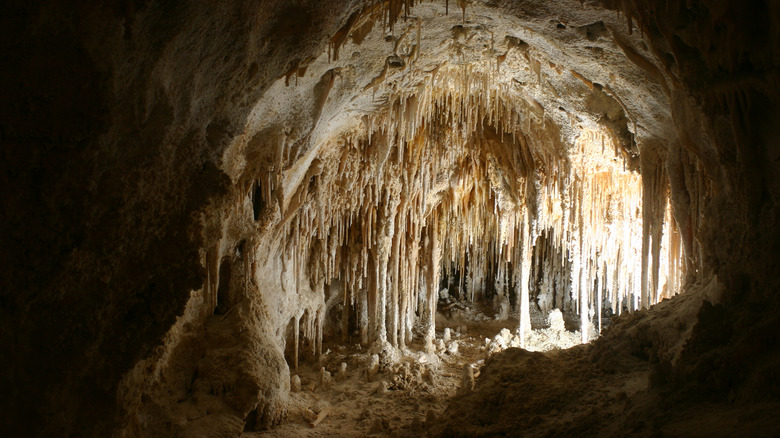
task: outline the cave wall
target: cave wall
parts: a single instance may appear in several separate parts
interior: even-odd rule
[[[203,392],[223,412],[234,431],[253,411],[266,423],[277,422],[284,408],[273,404],[287,386],[283,349],[288,316],[326,307],[320,284],[302,286],[311,299],[298,297],[291,291],[303,281],[276,261],[254,257],[278,250],[272,227],[289,205],[327,138],[348,129],[356,119],[345,117],[325,126],[317,123],[328,100],[358,98],[360,104],[372,109],[371,88],[350,94],[349,90],[381,73],[388,53],[359,65],[362,71],[331,71],[323,54],[344,44],[339,32],[363,3],[356,0],[300,3],[127,2],[42,3],[11,2],[0,20],[2,55],[8,68],[0,72],[2,165],[0,334],[4,430],[40,435],[137,435],[149,430],[182,433],[187,424],[170,425],[171,418],[190,418],[187,413],[166,413],[166,390]],[[777,94],[778,7],[770,2],[669,2],[601,2],[626,27],[586,26],[605,14],[596,4],[567,3],[569,17],[543,2],[495,2],[489,7],[523,21],[540,36],[533,43],[566,60],[565,42],[607,38],[617,50],[603,56],[626,76],[615,92],[642,128],[629,127],[617,112],[607,123],[616,123],[623,142],[636,136],[644,174],[657,167],[668,176],[674,216],[681,226],[693,278],[716,274],[726,285],[732,321],[752,318],[743,308],[777,306],[778,179]],[[244,163],[264,163],[277,155],[266,139],[288,136],[295,145],[281,188],[269,189],[255,222],[253,189],[262,176]],[[250,394],[191,387],[195,369],[204,383],[219,380],[219,373],[206,371],[227,363],[229,382],[246,381]],[[194,352],[220,348],[224,333],[241,333],[232,346],[249,351],[248,357],[198,358]],[[581,87],[607,82],[608,72],[570,56]],[[217,314],[220,262],[230,260],[231,307]],[[296,86],[296,96],[282,101],[268,90]],[[259,369],[245,367],[260,357],[268,358]],[[285,302],[281,312],[269,312],[269,297],[274,305]],[[637,52],[640,38],[647,42],[645,52]],[[292,127],[281,123],[296,112]],[[671,117],[653,109],[670,107]],[[400,14],[401,2],[388,5]],[[539,110],[529,97],[528,111]]]
[[[695,238],[706,243],[702,263],[730,282],[731,288],[766,298],[768,291],[775,289],[777,278],[767,264],[775,264],[774,246],[761,243],[775,241],[777,182],[777,136],[768,127],[775,123],[777,116],[776,58],[780,11],[775,3],[757,1],[744,4],[726,1],[712,3],[667,1],[662,4],[605,2],[606,6],[623,14],[628,22],[636,20],[640,31],[648,36],[658,60],[671,75],[674,85],[671,111],[681,137],[666,148],[666,163],[678,211],[682,214],[702,203],[709,204],[700,232]],[[701,185],[693,175],[704,173],[713,186],[712,198],[700,195]]]
[[[680,134],[679,139],[666,147],[666,165],[676,213],[681,223],[688,223],[690,239],[698,241],[701,246],[698,255],[699,270],[705,273],[711,271],[724,286],[722,299],[703,304],[698,315],[699,321],[686,345],[684,358],[675,370],[680,393],[692,387],[711,395],[713,399],[746,402],[777,399],[775,353],[777,342],[778,275],[776,270],[778,233],[778,136],[769,126],[776,126],[778,114],[777,62],[780,9],[774,2],[683,2],[669,1],[662,4],[635,2],[621,8],[627,20],[636,19],[642,32],[649,36],[659,59],[679,84],[672,98],[672,113]],[[690,212],[697,209],[703,213],[698,221]],[[619,4],[604,2],[617,9]]]
[[[2,20],[2,50],[5,67],[2,73],[2,221],[2,290],[0,303],[2,342],[3,430],[26,434],[108,436],[127,423],[127,413],[117,396],[120,379],[141,359],[162,355],[164,337],[184,311],[192,290],[202,289],[206,276],[199,251],[217,242],[205,234],[200,214],[210,201],[228,192],[230,181],[219,168],[221,152],[249,113],[252,104],[271,83],[291,68],[290,52],[304,57],[324,49],[326,38],[336,32],[342,16],[348,15],[355,2],[331,1],[307,5],[194,2],[13,2],[5,4]]]

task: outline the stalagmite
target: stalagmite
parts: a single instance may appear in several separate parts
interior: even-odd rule
[[[300,376],[294,374],[291,378],[291,391],[294,392],[300,392],[301,390],[301,381]]]
[[[321,367],[319,375],[319,385],[322,387],[326,387],[326,388],[330,386],[332,378],[331,373],[327,371],[324,367]]]
[[[464,364],[462,370],[461,385],[457,392],[462,395],[467,394],[472,391],[473,391],[475,382],[474,372],[473,368],[471,364]]]
[[[346,380],[347,376],[347,363],[345,362],[341,362],[338,370],[336,375],[336,379],[340,381]]]

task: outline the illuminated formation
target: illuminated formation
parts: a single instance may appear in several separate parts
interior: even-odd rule
[[[303,335],[314,345],[321,345],[322,323],[326,310],[323,290],[337,279],[343,301],[342,336],[346,336],[349,311],[355,314],[362,344],[383,343],[404,347],[410,339],[415,322],[423,323],[427,351],[433,351],[435,309],[441,277],[461,274],[459,288],[468,301],[483,299],[490,282],[497,282],[500,296],[519,302],[520,336],[524,340],[530,328],[529,293],[532,272],[541,273],[537,295],[552,306],[580,313],[582,327],[601,326],[602,305],[611,306],[613,313],[641,308],[677,293],[684,271],[680,238],[669,212],[667,189],[660,175],[645,175],[645,188],[663,200],[657,212],[643,209],[643,176],[628,167],[608,128],[581,129],[574,144],[565,146],[544,136],[543,121],[528,113],[527,103],[501,85],[491,84],[490,70],[446,66],[431,74],[417,93],[395,95],[380,112],[364,117],[360,125],[318,149],[324,152],[314,159],[272,232],[283,237],[279,246],[298,286],[304,282],[324,298],[306,309],[308,330]],[[263,205],[272,204],[277,181],[271,172],[247,191],[247,198],[253,197],[255,185],[265,188],[256,194]],[[655,227],[643,227],[643,219],[652,213]],[[588,342],[588,329],[582,331],[582,342]]]

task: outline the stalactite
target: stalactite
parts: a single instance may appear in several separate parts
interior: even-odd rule
[[[332,141],[285,204],[278,227],[295,281],[308,279],[323,295],[322,286],[338,278],[343,284],[342,337],[346,340],[350,315],[356,321],[361,343],[386,342],[403,348],[408,344],[415,322],[422,317],[425,345],[431,351],[435,334],[435,316],[440,274],[460,275],[460,296],[475,301],[494,291],[500,298],[516,292],[521,340],[530,330],[530,292],[551,294],[551,305],[580,313],[583,341],[587,341],[591,318],[601,327],[601,308],[607,306],[619,314],[625,305],[630,311],[676,292],[685,269],[686,235],[679,233],[668,207],[667,175],[662,169],[642,170],[642,176],[624,167],[609,129],[582,129],[573,146],[562,152],[537,132],[544,127],[527,130],[528,113],[535,110],[509,88],[494,86],[489,69],[444,65],[422,86],[410,94],[393,95],[383,111],[363,118],[361,130],[353,130]],[[303,334],[320,352],[324,309],[309,309],[304,321],[317,329]],[[269,203],[279,184],[271,171],[261,181],[263,202]],[[209,272],[213,270],[210,260],[205,261]]]

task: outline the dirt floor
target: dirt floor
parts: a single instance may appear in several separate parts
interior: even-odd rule
[[[292,392],[286,423],[268,432],[246,432],[243,437],[420,437],[455,437],[520,436],[527,437],[608,437],[631,436],[654,437],[724,437],[737,436],[780,437],[780,404],[775,397],[749,397],[747,390],[728,389],[739,378],[748,383],[756,381],[754,393],[777,393],[777,378],[763,372],[751,377],[738,377],[739,363],[733,369],[718,367],[717,357],[711,360],[701,353],[714,342],[708,331],[699,333],[709,314],[719,311],[709,303],[714,285],[703,285],[700,290],[663,302],[649,310],[614,318],[610,328],[590,344],[543,352],[504,347],[490,354],[505,328],[514,333],[518,320],[498,320],[475,309],[463,315],[437,315],[437,342],[440,348],[436,355],[424,355],[419,339],[397,355],[385,354],[381,363],[372,365],[372,355],[358,346],[325,345],[321,364],[331,375],[332,381],[322,384],[321,367],[306,361],[300,365],[301,391]],[[545,331],[545,317],[537,313],[531,315],[535,335]],[[348,365],[345,378],[338,376],[342,361]],[[476,384],[465,383],[464,375],[474,374]],[[577,315],[564,315],[568,329]],[[444,343],[445,328],[449,329],[452,341]],[[759,339],[776,339],[776,334],[768,333]],[[564,337],[574,335],[566,330]]]
[[[323,355],[319,362],[302,359],[297,373],[301,380],[301,390],[291,392],[287,420],[281,425],[269,431],[244,433],[243,437],[320,437],[421,436],[427,433],[425,427],[442,414],[462,385],[464,365],[470,365],[476,379],[490,354],[490,343],[505,328],[515,333],[518,323],[516,317],[498,321],[490,308],[468,306],[465,310],[437,314],[437,341],[439,348],[436,355],[424,355],[421,337],[417,336],[406,350],[394,352],[392,359],[380,364],[376,375],[370,375],[372,353],[358,345],[345,346],[324,340]],[[547,325],[545,316],[535,310],[532,314],[532,328],[541,329]],[[578,325],[577,315],[565,315],[566,327]],[[347,364],[345,377],[338,375],[342,362]],[[331,374],[322,383],[321,367]],[[450,333],[450,342],[444,342],[446,328]],[[327,414],[313,427],[321,412]]]
[[[443,338],[445,329],[450,329],[451,340],[433,356],[422,353],[423,345],[418,335],[404,352],[397,352],[396,363],[381,364],[376,375],[370,376],[371,354],[358,345],[346,346],[324,342],[321,364],[332,375],[330,384],[320,384],[321,367],[309,362],[300,362],[298,371],[301,381],[301,391],[291,393],[291,401],[286,422],[270,431],[244,433],[243,437],[323,437],[420,436],[426,433],[424,427],[442,413],[461,385],[464,365],[471,364],[477,376],[487,356],[486,338],[493,339],[504,327],[513,330],[517,328],[517,319],[499,321],[483,315],[476,317],[437,314],[437,341]],[[327,411],[327,415],[317,426],[311,427],[319,412]],[[346,378],[342,379],[338,372],[342,362],[347,364]],[[536,317],[540,325],[544,318]]]
[[[473,392],[454,397],[444,413],[427,424],[426,435],[436,437],[486,437],[491,436],[556,437],[776,437],[780,436],[780,402],[777,397],[780,368],[777,350],[778,320],[770,314],[766,321],[749,321],[743,331],[730,327],[728,309],[717,303],[720,287],[713,281],[693,288],[690,292],[658,304],[650,309],[617,317],[600,338],[587,345],[543,353],[511,348],[493,356],[487,362]],[[746,349],[763,352],[759,363],[744,362]],[[751,334],[735,339],[741,333]]]

